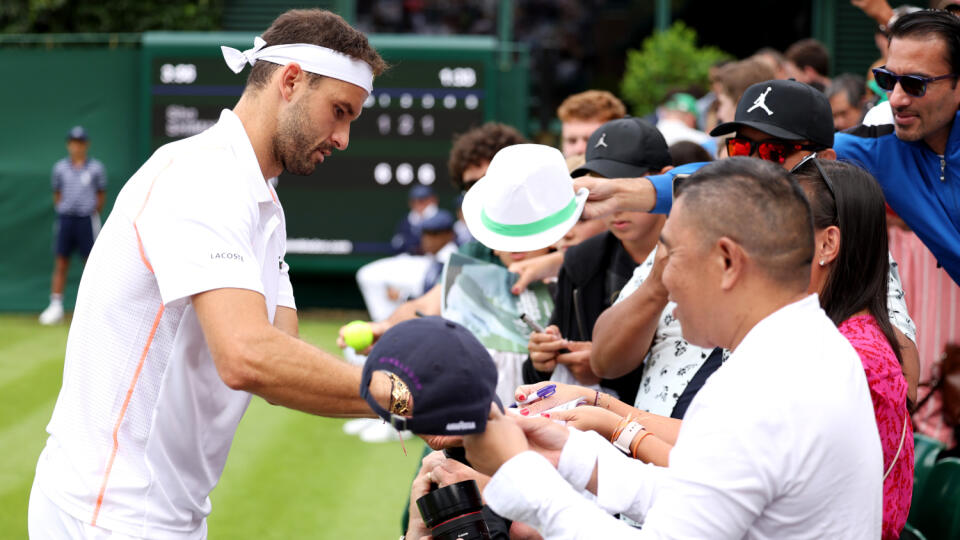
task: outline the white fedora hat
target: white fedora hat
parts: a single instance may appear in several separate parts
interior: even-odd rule
[[[503,148],[492,159],[484,177],[477,181],[464,197],[462,208],[465,221],[470,232],[480,242],[491,249],[510,252],[522,252],[538,250],[552,245],[562,238],[578,220],[588,196],[588,190],[582,189],[576,193],[563,156],[556,148],[535,144],[518,144]]]

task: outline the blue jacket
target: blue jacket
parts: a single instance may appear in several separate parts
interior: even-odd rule
[[[893,124],[874,126],[859,126],[836,135],[834,148],[839,158],[863,166],[878,180],[889,205],[911,228],[930,250],[954,281],[960,285],[960,112],[955,117],[944,156],[937,155],[922,141],[908,142],[897,139]]]

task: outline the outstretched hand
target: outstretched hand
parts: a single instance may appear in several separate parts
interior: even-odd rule
[[[484,433],[464,435],[464,444],[467,459],[476,470],[491,477],[507,461],[513,457],[529,449],[526,437],[517,422],[516,417],[503,414],[495,403],[491,403],[491,407]]]
[[[590,192],[582,214],[582,219],[593,219],[603,217],[619,211],[649,211],[654,208],[656,201],[656,193],[650,182],[642,183],[634,179],[620,178],[608,179],[584,176],[574,179],[574,189],[587,188]]]

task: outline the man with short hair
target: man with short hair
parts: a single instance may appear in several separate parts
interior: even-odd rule
[[[889,205],[907,224],[927,246],[956,284],[960,284],[960,128],[957,119],[960,114],[960,19],[946,11],[927,10],[903,15],[889,29],[890,38],[886,65],[875,70],[876,82],[889,92],[889,100],[893,113],[893,123],[861,127],[837,135],[835,147],[839,156],[865,166],[879,182]]]
[[[830,86],[831,82],[829,77],[830,69],[830,54],[824,45],[815,39],[807,38],[794,43],[784,52],[786,59],[785,70],[787,77],[809,84],[818,90],[823,91]]]
[[[592,133],[601,125],[611,120],[622,118],[627,114],[626,107],[618,98],[608,91],[596,90],[590,90],[567,97],[557,109],[557,115],[561,122],[561,150],[565,158],[585,154],[587,141]]]
[[[827,90],[826,94],[832,109],[835,130],[840,131],[859,125],[864,115],[863,106],[866,90],[865,81],[860,75],[845,73],[834,78],[831,85]]]
[[[67,143],[68,157],[59,160],[53,167],[52,176],[53,199],[57,217],[55,245],[55,263],[51,284],[50,305],[39,315],[39,322],[44,325],[57,324],[64,317],[63,296],[71,257],[75,251],[85,261],[89,255],[100,226],[99,215],[103,208],[107,181],[105,168],[99,160],[88,157],[89,144],[87,131],[81,126],[75,126],[68,132]]]
[[[89,258],[81,283],[66,350],[63,384],[48,430],[50,436],[40,457],[29,506],[28,526],[31,538],[206,538],[209,494],[219,480],[237,426],[254,393],[272,403],[319,415],[361,416],[373,414],[359,393],[360,369],[299,340],[295,303],[284,257],[286,236],[284,213],[269,179],[285,171],[308,176],[332,151],[347,148],[350,128],[372,89],[373,78],[387,67],[365,36],[330,11],[292,10],[280,15],[247,52],[223,48],[228,66],[238,74],[247,63],[254,66],[235,109],[222,111],[219,123],[201,134],[160,147],[124,186]],[[376,377],[370,389],[379,401],[395,409],[387,377]]]
[[[880,534],[882,497],[882,459],[870,394],[857,353],[820,308],[816,295],[806,295],[814,246],[811,212],[804,194],[786,170],[759,160],[732,158],[707,165],[677,187],[677,200],[660,237],[669,254],[662,281],[675,301],[686,339],[704,348],[723,347],[733,351],[727,363],[709,379],[688,410],[666,469],[623,456],[642,433],[644,427],[626,422],[615,447],[594,432],[577,432],[545,420],[505,416],[493,406],[484,434],[464,436],[467,458],[479,471],[494,475],[484,491],[485,502],[498,514],[533,525],[548,538],[877,538]],[[612,517],[613,512],[644,521],[640,531]],[[578,493],[585,488],[597,495],[595,504]]]

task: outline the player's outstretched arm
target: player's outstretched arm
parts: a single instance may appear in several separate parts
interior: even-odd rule
[[[283,306],[278,306],[274,318],[274,326],[284,332],[293,337],[298,338],[299,334],[298,318],[296,309]]]
[[[247,391],[259,395],[271,403],[323,416],[372,416],[372,412],[359,394],[361,370],[317,348],[291,336],[269,322],[263,295],[244,289],[216,289],[192,296],[192,302],[220,377],[230,388]],[[388,407],[390,384],[386,377],[376,374],[372,382],[372,393],[382,406]]]

